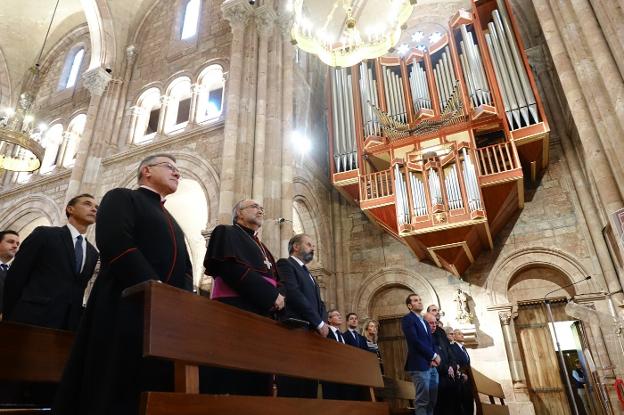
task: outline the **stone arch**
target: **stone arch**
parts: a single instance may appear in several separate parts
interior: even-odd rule
[[[371,307],[375,295],[389,288],[398,286],[407,288],[411,291],[419,294],[422,298],[424,304],[433,303],[439,304],[439,298],[437,293],[431,284],[424,276],[412,271],[397,267],[384,267],[363,279],[353,301],[352,308],[363,319],[371,316]]]
[[[509,303],[508,293],[508,289],[513,278],[522,271],[532,267],[544,267],[556,270],[566,277],[570,282],[579,281],[583,279],[590,274],[582,264],[571,255],[561,250],[553,248],[537,247],[516,250],[497,262],[490,273],[491,276],[486,285],[486,291],[490,297],[491,304],[495,305]],[[583,289],[582,285],[578,288]]]
[[[331,244],[333,240],[328,222],[322,219],[324,215],[314,214],[309,213],[309,218],[315,232],[317,250],[318,254],[316,255],[319,265],[323,265],[328,266],[331,262],[330,254],[331,250]],[[298,176],[293,179],[294,188],[293,205],[294,208],[295,203],[299,203],[306,208],[307,212],[323,212],[322,205],[317,196],[318,192],[313,190],[313,184],[305,178]]]
[[[18,229],[22,228],[35,219],[39,217],[46,218],[50,224],[59,225],[64,221],[64,215],[62,210],[54,200],[48,196],[41,194],[30,195],[28,194],[16,200],[8,207],[4,210],[7,214],[0,217],[0,229],[14,228]]]
[[[0,107],[11,107],[12,96],[11,80],[9,74],[8,67],[2,50],[0,47]]]
[[[216,224],[218,219],[218,210],[220,181],[217,173],[213,166],[206,160],[189,153],[169,151],[167,152],[176,158],[178,167],[183,177],[197,181],[200,185],[205,195],[208,205],[208,220],[206,225],[206,229],[210,228],[212,224]],[[118,183],[118,187],[132,188],[136,187],[136,169],[134,169],[128,174]],[[146,157],[148,153],[140,153],[142,157]],[[153,153],[154,149],[150,149],[149,153]]]
[[[129,101],[130,105],[136,105],[138,101],[145,92],[153,88],[155,88],[159,90],[160,95],[162,95],[164,90],[164,87],[162,82],[156,81],[155,82],[151,82],[145,85],[136,92],[131,100]]]
[[[196,82],[198,82],[200,76],[204,70],[213,65],[217,65],[221,67],[224,75],[224,77],[229,69],[229,60],[224,58],[216,58],[203,62],[193,73],[192,79]]]
[[[116,38],[113,23],[113,18],[107,0],[81,0],[90,33],[91,45],[91,55],[90,64],[88,70],[94,69],[98,67],[109,68],[113,69],[117,63],[116,58],[117,51],[116,44]]]

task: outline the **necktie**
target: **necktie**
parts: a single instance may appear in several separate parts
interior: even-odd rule
[[[338,342],[342,343],[346,343],[344,341],[344,339],[342,335],[338,329],[336,332],[335,332],[338,339]]]
[[[7,264],[0,264],[0,269],[3,271],[8,271],[8,267],[9,268]]]
[[[83,259],[82,240],[83,239],[82,235],[78,235],[76,238],[75,249],[75,258],[76,260],[75,265],[75,269],[77,274],[80,274],[82,266]]]
[[[462,345],[461,347],[467,358],[468,364],[470,361],[470,357],[465,347]]]
[[[309,277],[313,284],[316,286],[316,284],[306,265],[303,265],[303,268],[305,272]]]

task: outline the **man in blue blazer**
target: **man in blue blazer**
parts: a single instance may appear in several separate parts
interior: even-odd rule
[[[413,293],[406,298],[406,306],[410,312],[401,319],[401,327],[406,339],[408,352],[405,369],[410,375],[415,387],[415,415],[432,415],[437,400],[438,374],[435,368],[441,363],[440,356],[435,352],[431,330],[420,314],[423,309],[421,297]]]

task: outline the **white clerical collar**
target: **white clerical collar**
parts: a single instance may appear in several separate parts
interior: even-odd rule
[[[72,237],[72,240],[75,240],[80,234],[85,240],[86,238],[85,234],[80,233],[71,223],[67,223],[67,226],[69,230]]]
[[[295,256],[291,255],[291,259],[292,257],[302,268],[305,265],[300,259]]]
[[[165,197],[164,197],[157,191],[151,187],[150,187],[146,185],[140,185],[139,187],[146,189],[155,193],[158,194],[161,200],[161,202],[165,201]]]

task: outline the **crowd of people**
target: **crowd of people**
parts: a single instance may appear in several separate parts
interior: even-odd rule
[[[55,398],[54,414],[137,414],[141,391],[168,391],[173,389],[173,368],[171,362],[142,358],[141,304],[121,300],[122,290],[147,280],[156,280],[192,292],[192,269],[182,230],[165,206],[166,197],[177,190],[180,174],[174,156],[167,154],[155,154],[142,160],[137,171],[138,188],[134,190],[119,188],[108,191],[99,205],[91,194],[81,194],[71,199],[66,205],[67,225],[59,227],[45,226],[36,228],[21,244],[17,232],[7,230],[0,234],[0,304],[4,319],[39,326],[76,331],[75,341]],[[326,310],[317,281],[306,266],[314,259],[315,243],[308,234],[296,234],[288,243],[288,257],[277,260],[258,236],[264,220],[264,207],[257,201],[248,199],[237,202],[232,208],[232,224],[217,226],[212,232],[204,261],[205,273],[213,278],[211,299],[237,308],[307,329],[331,340],[375,354],[383,371],[382,358],[377,338],[379,322],[368,319],[360,327],[358,315],[353,312],[346,313],[346,330],[342,332],[343,318],[339,309]],[[415,383],[415,414],[473,414],[472,391],[468,377],[470,358],[464,346],[461,330],[445,332],[437,305],[430,305],[424,315],[421,297],[412,293],[405,301],[409,312],[402,320],[408,353],[405,369]],[[206,367],[200,369],[200,389],[202,393],[257,395],[270,395],[277,384],[278,396],[315,398],[318,392],[318,382],[309,380]],[[362,387],[324,383],[322,388],[324,399],[367,399]],[[86,238],[87,229],[95,223],[98,251]],[[99,273],[85,304],[85,290],[94,273],[99,258]]]

